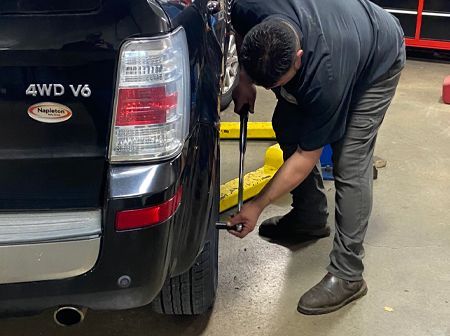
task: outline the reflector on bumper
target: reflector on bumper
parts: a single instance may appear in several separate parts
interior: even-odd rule
[[[115,224],[116,230],[121,231],[128,230],[156,225],[165,221],[171,217],[177,210],[181,202],[182,188],[180,187],[175,195],[167,201],[161,204],[146,208],[141,209],[120,211],[116,215],[116,220]]]

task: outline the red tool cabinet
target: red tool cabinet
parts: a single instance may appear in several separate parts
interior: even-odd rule
[[[446,50],[450,50],[450,0],[371,0],[375,3],[383,7],[397,17],[400,21],[405,33],[407,46]]]

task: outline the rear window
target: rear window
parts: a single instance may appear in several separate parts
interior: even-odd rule
[[[47,13],[78,12],[94,11],[100,7],[102,0],[0,0],[0,14],[28,14]]]

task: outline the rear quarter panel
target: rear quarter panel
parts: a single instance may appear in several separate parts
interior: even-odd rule
[[[190,54],[191,76],[191,120],[190,145],[185,153],[186,165],[183,174],[183,200],[184,204],[179,214],[174,229],[174,241],[171,253],[171,276],[186,272],[192,265],[203,246],[208,228],[216,222],[218,216],[217,209],[213,209],[214,198],[218,192],[217,187],[219,179],[219,103],[223,48],[225,25],[225,16],[210,16],[207,11],[207,1],[197,0],[190,6],[177,11],[172,4],[167,3],[162,6],[171,17],[173,27],[183,26],[186,32]]]

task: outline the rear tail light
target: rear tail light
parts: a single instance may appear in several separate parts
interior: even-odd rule
[[[113,162],[152,160],[168,158],[177,155],[181,150],[188,133],[190,97],[189,64],[189,57],[185,31],[181,27],[172,33],[157,38],[137,38],[126,41],[122,47],[120,53],[111,140],[109,158]]]
[[[134,210],[119,211],[116,215],[116,222],[115,224],[116,230],[121,231],[134,229],[157,225],[169,219],[176,211],[181,203],[182,193],[182,188],[180,187],[175,195],[167,201],[161,204],[146,208]]]

